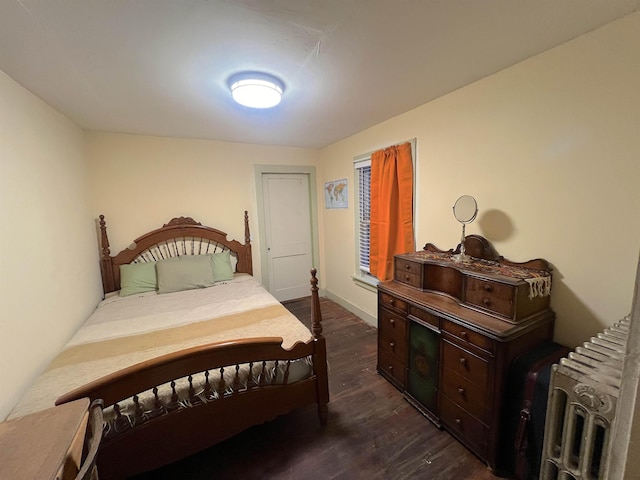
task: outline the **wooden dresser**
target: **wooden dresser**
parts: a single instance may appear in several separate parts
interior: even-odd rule
[[[443,251],[428,243],[423,251],[395,256],[395,280],[378,285],[378,371],[402,392],[408,400],[435,424],[445,428],[495,470],[500,434],[500,416],[509,365],[514,358],[552,337],[554,314],[549,307],[551,279],[549,264],[542,258],[521,263],[511,262],[498,255],[490,243],[481,236],[471,235],[465,238],[466,253],[472,257],[468,262],[455,262],[454,257],[460,250]]]

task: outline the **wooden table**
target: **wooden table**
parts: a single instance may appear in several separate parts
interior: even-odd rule
[[[89,399],[81,399],[75,401],[22,417],[0,423],[0,479],[5,480],[61,479],[74,478],[81,460],[82,451],[88,417]]]

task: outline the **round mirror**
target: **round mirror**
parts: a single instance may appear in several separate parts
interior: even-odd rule
[[[463,195],[457,199],[453,207],[453,212],[455,217],[462,225],[462,232],[461,241],[459,247],[459,253],[452,257],[455,262],[464,262],[466,263],[471,261],[471,257],[465,254],[465,228],[466,224],[471,222],[475,219],[478,212],[477,204],[475,198],[469,195]]]
[[[457,199],[453,207],[453,212],[456,219],[460,222],[464,224],[472,222],[475,219],[478,212],[477,204],[475,198],[469,195],[463,195]]]

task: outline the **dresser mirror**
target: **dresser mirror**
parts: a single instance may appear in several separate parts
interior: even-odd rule
[[[469,195],[463,195],[458,198],[454,204],[453,211],[454,216],[462,225],[462,233],[460,247],[460,253],[454,256],[453,257],[454,261],[459,262],[468,262],[472,258],[465,254],[465,247],[464,243],[465,239],[465,230],[466,224],[471,223],[476,217],[478,212],[477,203],[474,197]]]

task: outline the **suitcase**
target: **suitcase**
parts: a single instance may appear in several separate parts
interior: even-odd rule
[[[510,367],[501,424],[500,459],[498,469],[501,475],[520,480],[538,480],[542,450],[549,385],[552,365],[557,363],[572,350],[554,342],[546,342],[514,359]]]

